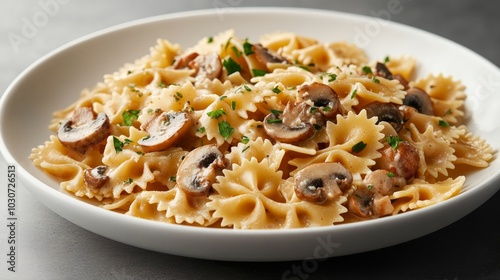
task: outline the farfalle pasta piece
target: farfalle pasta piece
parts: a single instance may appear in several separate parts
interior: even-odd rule
[[[374,159],[380,157],[379,149],[384,145],[379,141],[385,136],[380,132],[384,129],[382,125],[377,125],[375,118],[368,119],[366,111],[362,110],[358,115],[353,112],[349,112],[346,117],[337,116],[337,123],[328,122],[325,129],[329,139],[329,146],[318,151],[317,154],[311,157],[306,157],[293,159],[289,163],[298,168],[291,173],[294,174],[303,168],[313,163],[324,162],[340,162],[352,173],[359,173],[366,174],[375,163]],[[357,145],[364,145],[363,149],[359,150],[353,149]]]
[[[391,195],[392,203],[394,206],[394,210],[393,214],[395,214],[429,206],[446,200],[458,194],[460,191],[465,181],[465,176],[460,176],[454,179],[450,178],[443,181],[431,183],[418,179],[414,180],[411,184],[407,185],[400,190],[396,191]]]
[[[492,159],[493,155],[493,150],[491,146],[483,139],[468,132],[464,126],[460,126],[465,132],[457,138],[455,143],[451,143],[451,147],[455,150],[454,155],[457,157],[453,164],[463,164],[476,167],[484,167],[488,166],[488,162]]]

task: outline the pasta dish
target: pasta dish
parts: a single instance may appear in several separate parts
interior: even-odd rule
[[[465,87],[460,81],[441,73],[415,78],[419,60],[409,56],[387,56],[371,62],[363,50],[347,42],[325,42],[290,32],[265,33],[257,42],[237,36],[233,29],[199,39],[197,44],[184,48],[165,39],[159,39],[146,55],[107,75],[91,89],[84,90],[73,104],[56,112],[49,127],[54,133],[45,143],[33,149],[30,157],[34,164],[58,180],[62,189],[109,210],[140,218],[183,225],[241,229],[274,229],[325,226],[385,217],[425,207],[449,199],[460,192],[465,183],[465,174],[457,171],[469,168],[485,168],[492,157],[492,148],[486,141],[470,133],[464,122]]]

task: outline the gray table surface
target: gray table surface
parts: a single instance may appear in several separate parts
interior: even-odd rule
[[[475,211],[452,225],[431,234],[406,243],[375,251],[354,255],[328,259],[308,272],[286,274],[302,266],[302,262],[251,263],[226,262],[194,259],[153,252],[118,243],[87,231],[63,219],[38,202],[26,189],[20,188],[18,194],[18,261],[15,274],[7,271],[7,231],[5,226],[0,226],[0,279],[429,279],[452,280],[475,279],[500,279],[500,235],[498,228],[500,213],[500,192]],[[18,74],[41,56],[70,41],[98,30],[132,20],[162,14],[195,9],[208,9],[223,6],[287,6],[317,8],[367,15],[372,15],[387,8],[388,1],[318,1],[251,1],[245,0],[171,1],[149,0],[142,1],[122,0],[103,1],[37,0],[1,0],[0,5],[0,91],[1,94]],[[391,20],[420,28],[450,39],[471,49],[500,66],[500,9],[496,1],[443,1],[391,0],[399,2],[403,8],[401,13],[392,16]],[[8,33],[20,33],[24,25],[41,11],[48,14],[46,22],[39,25],[33,35],[21,43],[13,44],[9,39]],[[0,208],[2,218],[6,216],[6,191],[2,190]],[[0,180],[4,182],[6,174],[6,163],[0,160]]]

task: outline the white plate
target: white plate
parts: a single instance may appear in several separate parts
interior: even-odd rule
[[[372,59],[381,59],[388,55],[408,54],[418,59],[419,75],[443,72],[461,80],[468,88],[467,108],[470,112],[469,124],[471,131],[487,140],[498,150],[500,110],[491,105],[500,103],[500,95],[492,93],[499,88],[500,72],[498,68],[473,52],[450,41],[416,29],[376,19],[333,12],[283,8],[243,8],[240,9],[200,11],[166,15],[133,22],[108,29],[86,37],[55,50],[25,70],[12,84],[2,96],[0,118],[1,150],[7,162],[16,164],[21,182],[46,206],[70,221],[88,230],[117,241],[152,250],[173,254],[207,259],[257,261],[291,260],[345,255],[372,250],[404,242],[435,231],[459,219],[481,205],[499,189],[500,163],[496,157],[488,167],[468,176],[464,192],[448,201],[420,210],[376,220],[344,225],[290,230],[242,230],[199,228],[148,221],[111,212],[81,201],[59,190],[58,183],[36,168],[28,158],[31,149],[47,140],[50,133],[47,128],[53,111],[65,107],[78,98],[81,89],[91,87],[107,73],[149,52],[149,48],[160,36],[188,48],[204,36],[212,35],[233,27],[239,36],[256,40],[263,34],[273,31],[291,31],[327,42],[344,40],[360,44]]]

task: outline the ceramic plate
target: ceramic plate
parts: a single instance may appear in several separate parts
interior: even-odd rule
[[[409,55],[418,59],[418,76],[441,72],[461,80],[467,87],[468,126],[472,132],[486,139],[497,151],[500,137],[500,110],[490,104],[500,103],[500,95],[492,93],[499,88],[500,70],[480,56],[461,46],[432,34],[402,25],[377,19],[334,12],[287,8],[243,8],[239,9],[199,11],[165,15],[124,24],[85,37],[62,47],[45,56],[27,69],[16,79],[2,96],[0,116],[1,150],[8,164],[16,164],[21,183],[38,199],[49,208],[68,220],[86,229],[111,239],[142,248],[178,255],[209,259],[243,261],[270,261],[339,256],[372,250],[404,242],[433,232],[459,219],[479,206],[500,188],[499,176],[500,162],[495,158],[489,167],[469,175],[463,192],[450,200],[419,210],[385,218],[350,224],[313,228],[282,230],[241,230],[200,228],[149,221],[108,211],[82,201],[60,190],[57,182],[35,167],[29,159],[31,149],[47,140],[51,134],[47,127],[54,111],[67,106],[77,99],[82,88],[92,87],[107,73],[111,73],[123,65],[149,52],[149,47],[155,44],[157,38],[165,38],[184,47],[194,45],[200,38],[233,28],[239,37],[256,40],[263,34],[273,31],[290,31],[327,42],[334,41],[345,41],[357,44],[366,50],[371,59],[381,59],[388,55]]]

